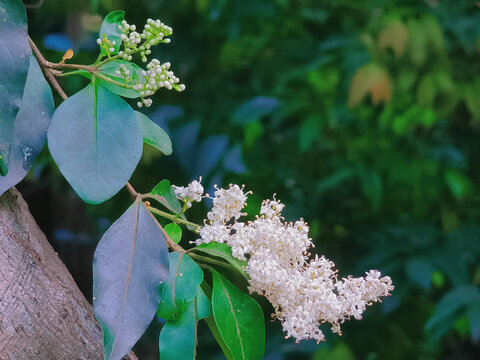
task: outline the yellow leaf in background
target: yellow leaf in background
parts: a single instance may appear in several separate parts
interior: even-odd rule
[[[71,59],[74,55],[74,53],[72,49],[68,49],[63,56],[61,62],[60,60],[60,64],[64,64],[65,62],[65,60],[67,60]]]
[[[370,63],[361,67],[354,76],[350,87],[348,103],[349,108],[357,105],[369,94],[371,94],[373,104],[376,105],[382,101],[389,101],[391,98],[391,84],[390,77],[384,69],[374,63]]]
[[[377,43],[379,49],[384,49],[391,48],[395,53],[398,58],[403,54],[409,35],[408,29],[403,23],[398,20],[391,20],[387,25],[378,35]]]

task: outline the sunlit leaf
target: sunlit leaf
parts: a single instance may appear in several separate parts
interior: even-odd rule
[[[50,151],[61,172],[77,193],[85,202],[95,204],[101,203],[116,194],[128,181],[140,159],[143,147],[143,140],[134,110],[122,99],[99,84],[91,84],[62,103],[55,112],[48,131],[48,143]]]
[[[15,119],[19,111],[24,93],[24,89],[29,69],[31,49],[28,42],[26,13],[22,2],[18,0],[0,0],[0,7],[0,107],[0,176],[7,174],[9,165],[12,143],[14,135],[14,127]]]
[[[174,241],[175,243],[179,243],[181,239],[182,235],[182,230],[180,226],[175,223],[168,223],[164,228],[164,229],[167,233],[173,242]]]
[[[234,359],[250,360],[263,359],[265,352],[265,328],[263,312],[259,304],[250,296],[242,292],[228,280],[215,270],[211,269],[213,277],[212,308],[214,318],[222,338],[228,347]]]
[[[168,279],[169,263],[167,246],[163,234],[155,220],[139,199],[107,230],[100,241],[95,252],[93,264],[93,273],[94,281],[93,292],[94,300],[93,304],[96,316],[103,328],[104,342],[104,357],[109,360],[120,359],[129,351],[142,335],[147,328],[154,316],[160,301],[159,290]]]
[[[409,35],[407,27],[400,21],[396,19],[393,19],[382,29],[378,35],[378,48],[381,49],[391,48],[395,53],[398,58],[403,54]]]
[[[23,179],[29,171],[34,160],[44,146],[47,135],[47,130],[49,123],[54,111],[54,104],[51,89],[34,57],[30,55],[30,65],[21,105],[15,120],[13,136],[9,145],[11,149],[7,176],[0,176],[0,195]]]
[[[382,101],[389,101],[391,98],[391,85],[390,78],[386,71],[379,66],[373,63],[371,63],[361,67],[354,76],[350,88],[348,103],[349,108],[357,105],[369,94],[371,94],[371,98],[374,105],[375,105]]]

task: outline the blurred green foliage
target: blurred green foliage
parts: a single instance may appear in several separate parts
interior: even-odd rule
[[[129,23],[143,24],[147,18],[159,18],[174,29],[172,43],[153,55],[163,61],[172,61],[172,68],[188,89],[182,94],[163,93],[155,99],[150,118],[167,128],[173,140],[174,158],[166,159],[147,149],[132,182],[145,193],[163,177],[181,185],[202,174],[205,184],[238,182],[255,192],[248,200],[251,208],[274,193],[286,204],[286,219],[302,217],[309,221],[318,252],[337,262],[342,277],[376,267],[392,277],[396,287],[393,297],[367,311],[362,321],[343,325],[344,337],[329,336],[325,345],[284,343],[277,325],[267,328],[267,352],[269,358],[364,359],[474,359],[480,351],[480,172],[477,168],[480,152],[480,9],[474,1],[286,0],[135,0],[113,0],[71,1],[49,0],[39,8],[29,10],[31,37],[47,46],[47,37],[56,32],[68,36],[76,55],[70,62],[89,63],[94,61],[95,23],[110,10],[124,9]],[[127,207],[128,195],[122,194],[102,207],[86,209],[92,218],[105,217],[113,219]],[[46,153],[36,169],[43,169],[40,179],[51,179],[53,195],[62,196],[68,188],[49,161]],[[80,89],[84,82],[80,79],[62,83],[70,94]],[[60,61],[63,51],[44,50],[51,61]],[[200,210],[192,215],[200,221]]]

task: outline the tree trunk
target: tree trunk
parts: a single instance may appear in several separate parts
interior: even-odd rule
[[[18,191],[13,187],[0,198],[0,359],[43,359],[47,360],[66,359],[103,359],[101,327],[95,319],[92,307],[80,291],[67,269],[53,249],[29,212],[27,205]],[[128,358],[136,359],[132,352]]]

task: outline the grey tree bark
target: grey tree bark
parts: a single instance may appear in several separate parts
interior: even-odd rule
[[[27,205],[18,191],[14,187],[0,197],[0,359],[40,359],[44,360],[83,359],[103,359],[101,327],[95,319],[92,307],[80,291],[67,269],[53,249],[31,215]],[[127,359],[136,359],[135,354],[129,353]]]

